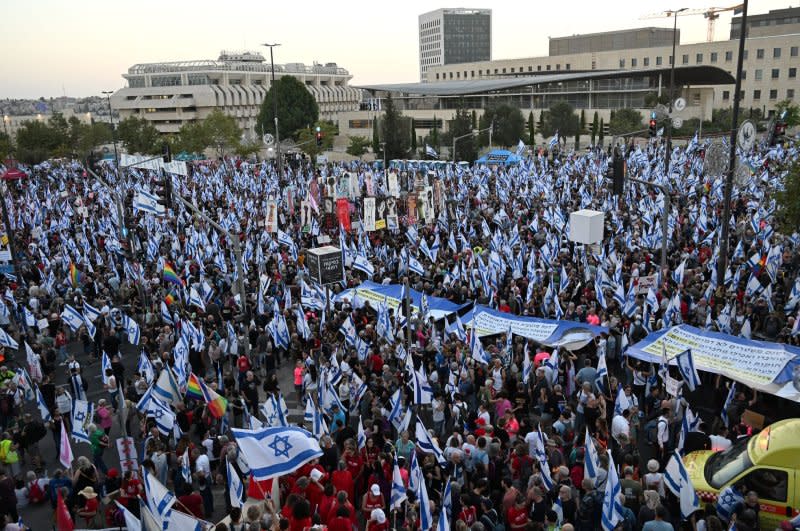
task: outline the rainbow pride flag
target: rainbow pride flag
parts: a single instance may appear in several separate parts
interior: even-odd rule
[[[187,386],[187,390],[185,394],[186,397],[191,398],[198,400],[205,400],[204,395],[201,386],[201,382],[194,373],[191,373],[188,379]]]
[[[210,389],[202,380],[197,379],[209,412],[216,418],[220,418],[225,415],[227,408],[227,399],[217,393],[212,389]]]
[[[173,284],[181,288],[185,287],[184,286],[184,282],[178,275],[174,269],[171,265],[165,262],[164,267],[163,265],[162,279],[166,282]]]
[[[170,306],[176,302],[177,300],[177,294],[172,290],[166,295],[164,300],[167,305]]]
[[[78,269],[74,263],[70,262],[69,271],[70,280],[73,287],[78,287],[82,283],[83,279],[83,273]]]

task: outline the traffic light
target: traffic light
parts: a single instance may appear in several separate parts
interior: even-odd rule
[[[624,157],[620,154],[619,148],[615,148],[613,156],[612,165],[613,171],[612,175],[613,183],[613,193],[618,196],[622,196],[624,192],[625,162]]]
[[[316,145],[319,147],[323,146],[322,145],[322,140],[323,136],[321,132],[317,132],[315,136],[316,138]]]
[[[649,123],[649,134],[650,138],[655,138],[657,135],[657,126],[656,113],[652,111]]]
[[[155,189],[155,193],[159,198],[158,203],[162,205],[167,209],[172,208],[172,186],[171,179],[168,175],[164,174],[162,179],[154,181]]]

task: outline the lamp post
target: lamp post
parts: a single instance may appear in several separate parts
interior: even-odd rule
[[[472,137],[476,136],[478,134],[478,130],[473,130],[469,133],[453,138],[452,152],[451,155],[454,163],[458,162],[457,161],[456,156],[456,142],[465,138]]]
[[[280,46],[280,43],[264,43],[262,46],[268,47],[270,51],[271,77],[271,90],[273,90],[273,107],[275,131],[275,142],[276,156],[278,168],[279,182],[283,179],[283,166],[281,152],[279,131],[278,128],[279,123],[278,116],[277,91],[275,87],[275,76],[273,50],[274,47]]]
[[[669,97],[668,109],[670,114],[672,114],[674,94],[674,76],[676,60],[677,15],[689,8],[681,8],[679,9],[666,11],[666,15],[674,17],[673,31],[672,52],[672,58],[670,70]],[[671,155],[671,136],[672,122],[670,116],[666,127],[665,160],[664,164],[665,168],[664,172],[666,177],[669,175],[669,170]]]
[[[101,91],[106,96],[107,100],[109,115],[109,119],[111,127],[112,133],[112,141],[114,150],[115,160],[115,167],[118,167],[119,161],[117,149],[115,128],[113,118],[113,113],[110,101],[110,96],[114,91]]]

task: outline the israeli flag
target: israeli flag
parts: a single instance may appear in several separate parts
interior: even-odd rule
[[[231,506],[241,508],[243,504],[242,499],[244,493],[244,489],[242,481],[237,472],[230,462],[227,462],[227,481]]]
[[[597,365],[595,383],[594,381],[595,386],[601,393],[605,394],[606,391],[604,379],[608,377],[608,372],[605,354],[602,353],[598,355],[598,361]]]
[[[451,531],[446,510],[440,510],[438,522],[437,527],[437,531]]]
[[[296,321],[297,329],[300,335],[304,340],[308,340],[311,336],[311,332],[306,320],[305,315],[301,307],[298,306],[295,310],[296,316]]]
[[[290,474],[308,462],[323,455],[318,442],[311,433],[300,428],[294,427],[266,427],[259,430],[248,430],[232,428],[231,430],[240,448],[241,453],[249,465],[254,478],[259,481]]]
[[[418,448],[424,453],[433,454],[440,466],[445,467],[447,462],[442,452],[437,443],[433,440],[419,417],[416,418],[416,436]]]
[[[32,312],[26,307],[23,307],[25,322],[26,326],[31,327],[35,327],[37,323],[36,319]],[[0,301],[1,306],[0,309],[5,311],[0,311],[0,314],[8,316],[8,311],[5,305]]]
[[[161,316],[163,321],[168,324],[174,326],[175,322],[168,308],[167,304],[163,301],[161,301]]]
[[[622,414],[622,412],[631,408],[632,404],[631,399],[626,396],[623,390],[623,387],[621,383],[619,383],[615,403],[614,413],[618,415]]]
[[[526,146],[524,142],[520,139],[517,146],[516,151],[516,155],[518,156],[522,156],[526,150]]]
[[[420,508],[420,527],[421,531],[429,531],[433,526],[431,509],[430,508],[430,501],[424,479],[419,482],[418,496]]]
[[[395,459],[393,466],[392,484],[390,498],[390,509],[395,510],[399,509],[407,498],[405,484],[401,475],[399,467]]]
[[[106,352],[103,350],[101,360],[101,376],[104,384],[108,384],[108,381],[110,377],[106,375],[106,370],[113,370],[110,360]]]
[[[700,380],[694,364],[691,349],[687,349],[687,350],[677,355],[675,358],[676,363],[682,377],[690,391],[694,391],[700,384]]]
[[[419,275],[420,276],[424,276],[425,272],[423,267],[421,263],[415,258],[412,256],[408,256],[408,266],[410,271]]]
[[[189,294],[188,304],[196,306],[201,312],[205,313],[206,309],[205,308],[205,301],[197,291],[193,285],[190,290],[190,296]]]
[[[556,131],[554,135],[550,140],[549,143],[549,147],[551,150],[557,146],[559,142],[559,138],[558,131]]]
[[[143,350],[140,354],[140,358],[137,367],[137,372],[143,375],[147,383],[150,385],[152,384],[155,378],[155,372],[152,364],[149,358]]]
[[[17,342],[0,327],[0,345],[8,348],[12,350],[16,350],[20,347]]]
[[[140,329],[138,325],[135,320],[124,314],[122,324],[126,331],[129,343],[134,345],[138,345],[140,338]]]
[[[52,420],[51,414],[37,385],[36,391],[37,405],[40,412],[43,422],[48,422]]]
[[[597,450],[587,428],[585,435],[585,445],[584,477],[591,479],[595,485],[597,485],[599,474],[598,472],[600,468],[599,457]]]
[[[680,501],[680,509],[683,520],[688,520],[693,513],[700,509],[700,504],[699,499],[689,477],[688,473],[678,452],[674,451],[665,469],[664,478],[667,486]]]
[[[190,465],[189,450],[188,445],[184,453],[180,458],[180,466],[181,474],[183,478],[186,483],[191,484],[191,472]]]
[[[429,404],[432,402],[433,393],[423,366],[419,371],[413,370],[412,378],[414,402],[416,405]]]
[[[150,474],[146,468],[142,468],[143,474],[142,481],[145,493],[145,502],[147,507],[151,512],[155,516],[163,521],[174,504],[177,500],[172,492],[167,489],[154,475]]]
[[[548,492],[552,490],[554,484],[550,472],[550,467],[548,463],[545,447],[545,438],[541,430],[541,426],[539,425],[533,439],[533,449],[534,457],[539,461],[541,472],[541,477],[544,485]]]
[[[273,307],[273,339],[277,347],[278,346],[288,350],[289,346],[289,333],[286,321],[277,304],[277,300],[275,300]]]
[[[459,316],[456,314],[455,320],[451,323],[448,322],[446,325],[446,330],[445,330],[447,334],[454,334],[459,341],[466,342],[467,338],[464,328]]]
[[[141,531],[142,527],[141,521],[128,510],[125,506],[121,504],[117,501],[114,502],[118,508],[123,514],[126,529],[129,531]]]
[[[72,424],[72,435],[76,442],[83,442],[90,443],[89,436],[86,430],[86,426],[91,423],[93,416],[93,404],[85,400],[77,399],[73,400],[71,416]]]
[[[427,144],[426,143],[425,149],[426,155],[433,158],[438,158],[438,154],[434,149],[434,148]]]
[[[164,205],[159,204],[159,197],[153,194],[141,190],[136,193],[133,200],[133,207],[134,211],[140,211],[158,216],[164,216],[166,213],[166,209]]]
[[[169,436],[172,432],[174,427],[176,418],[175,414],[167,404],[154,396],[152,394],[146,404],[146,415],[153,418],[160,433],[165,436]]]
[[[353,263],[353,269],[360,271],[364,273],[371,279],[374,275],[374,267],[370,261],[368,260],[366,256],[362,254],[358,254],[355,259]]]
[[[724,404],[720,414],[726,428],[729,426],[729,419],[727,411],[736,393],[736,382],[732,381]]]
[[[614,461],[610,449],[607,453],[609,460],[608,473],[605,488],[601,517],[601,523],[603,531],[613,531],[619,522],[623,519],[622,512],[622,505],[619,499],[621,492],[621,486]]]
[[[70,305],[66,304],[60,316],[62,320],[73,332],[77,332],[77,331],[84,323],[84,319],[83,315]]]

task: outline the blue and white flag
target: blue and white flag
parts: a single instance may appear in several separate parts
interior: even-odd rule
[[[623,387],[621,382],[618,385],[617,395],[615,401],[614,414],[619,415],[626,410],[628,410],[633,406],[632,401],[624,392]]]
[[[452,517],[453,508],[452,493],[452,484],[451,479],[452,478],[448,477],[445,482],[444,492],[442,498],[442,506],[449,516]]]
[[[155,378],[155,374],[153,366],[149,358],[143,350],[140,354],[140,358],[137,367],[137,372],[143,375],[147,383],[150,385],[152,384]]]
[[[134,345],[138,345],[140,338],[140,329],[138,323],[133,319],[126,315],[124,315],[122,325],[126,331],[129,342]]]
[[[37,406],[40,412],[43,422],[48,422],[52,420],[52,416],[37,385],[36,390]]]
[[[361,416],[359,416],[359,419],[357,433],[357,446],[359,450],[366,448],[366,442],[367,438],[363,426]]]
[[[189,450],[188,445],[186,449],[179,459],[180,469],[181,475],[187,484],[191,484],[191,467],[189,454]]]
[[[134,211],[140,211],[157,216],[164,216],[166,212],[165,206],[159,203],[159,197],[143,190],[138,190],[133,199],[133,204],[132,204]]]
[[[404,482],[400,472],[396,459],[393,464],[392,487],[390,497],[390,509],[395,510],[399,509],[407,498],[406,490]]]
[[[585,435],[585,449],[584,472],[584,477],[591,479],[596,486],[598,481],[600,468],[599,457],[597,450],[587,428]]]
[[[683,520],[688,520],[691,515],[700,509],[700,502],[681,457],[677,451],[674,451],[665,469],[664,477],[665,483],[670,490],[680,501],[680,509]]]
[[[417,447],[424,453],[432,453],[440,466],[444,467],[447,462],[442,452],[437,443],[433,440],[419,417],[416,418],[416,431]]]
[[[430,501],[425,482],[424,480],[419,482],[418,497],[420,509],[420,531],[430,531],[433,526],[431,509],[430,508]]]
[[[143,467],[142,485],[143,483],[145,494],[145,503],[154,516],[164,521],[167,514],[177,500],[173,493],[166,488],[153,474],[149,473],[147,469]]]
[[[72,438],[78,442],[90,443],[87,427],[92,421],[94,408],[92,403],[85,400],[77,399],[73,399],[71,417],[72,425]]]
[[[84,301],[83,304],[83,314],[86,318],[92,322],[96,321],[97,318],[101,316],[101,311],[98,309],[92,306],[88,303]]]
[[[103,350],[101,358],[101,375],[104,385],[108,383],[110,377],[106,375],[106,370],[113,370],[110,360],[106,352]]]
[[[690,391],[694,391],[700,384],[700,380],[694,364],[691,349],[687,349],[687,350],[677,355],[675,358],[676,363],[682,377]]]
[[[8,348],[12,350],[18,350],[19,346],[16,340],[15,340],[9,335],[0,327],[0,345]]]
[[[426,155],[433,158],[438,158],[438,154],[435,150],[434,148],[427,144],[426,143],[425,149]]]
[[[227,481],[231,506],[241,508],[243,504],[242,499],[244,493],[244,489],[242,481],[237,472],[230,462],[227,462]]]
[[[598,361],[596,371],[596,375],[594,385],[601,393],[605,394],[606,392],[605,380],[608,376],[608,372],[605,354],[601,353],[598,356]]]
[[[305,340],[310,339],[311,335],[311,330],[306,321],[305,314],[299,305],[295,310],[296,316],[296,320],[297,330],[301,337]]]
[[[318,442],[308,431],[295,427],[266,427],[258,430],[231,429],[243,455],[246,459],[256,480],[260,481],[289,474],[296,470],[306,463],[323,455]]]
[[[27,307],[23,307],[24,317],[26,326],[31,328],[36,326],[37,324],[36,318],[33,314]],[[0,302],[1,305],[0,310],[5,309],[5,312],[0,311],[0,314],[4,315],[8,315],[8,311],[4,303]]]
[[[125,506],[121,504],[116,500],[115,503],[119,510],[122,512],[125,524],[126,531],[141,531],[142,528],[141,521],[128,510]]]
[[[622,505],[620,500],[621,486],[615,464],[610,449],[607,453],[609,460],[608,473],[605,488],[601,517],[601,524],[604,531],[613,531],[619,522],[623,519],[622,510]]]
[[[550,139],[549,143],[549,147],[551,150],[557,146],[559,142],[559,136],[558,131],[556,131],[553,137]]]
[[[524,142],[520,139],[517,146],[516,151],[516,155],[518,156],[522,156],[526,150],[526,146]]]
[[[176,416],[168,404],[158,398],[152,393],[148,400],[141,406],[144,407],[146,416],[153,418],[160,433],[165,436],[169,436],[173,431],[176,421]],[[140,399],[140,404],[143,402]]]
[[[722,419],[726,428],[729,427],[729,419],[727,411],[736,393],[736,382],[732,381],[724,404],[720,413]],[[800,321],[800,319],[797,320]]]
[[[171,314],[167,305],[164,301],[161,301],[161,314],[162,320],[166,323],[174,326],[175,322]]]
[[[156,382],[151,388],[154,396],[168,403],[172,403],[183,402],[183,397],[175,378],[169,366],[167,366],[162,369]]]
[[[206,309],[205,308],[205,302],[203,298],[195,288],[193,285],[190,289],[190,292],[188,301],[188,305],[193,305],[197,307],[201,312],[205,313]]]
[[[63,322],[75,333],[84,323],[84,319],[83,315],[70,305],[66,304],[60,316]]]
[[[437,527],[437,531],[451,531],[446,510],[440,510],[438,522]]]

